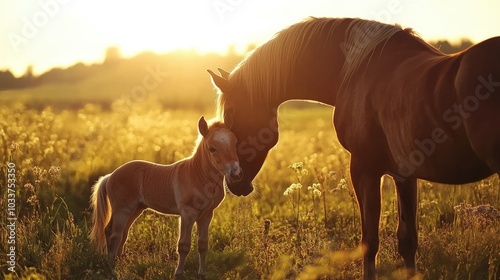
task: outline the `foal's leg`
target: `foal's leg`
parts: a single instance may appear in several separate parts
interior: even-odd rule
[[[109,237],[107,246],[108,250],[108,260],[114,267],[115,260],[117,256],[117,253],[123,237],[123,232],[127,224],[128,219],[132,213],[129,209],[124,208],[113,211],[111,220],[112,218],[111,232]],[[108,228],[105,230],[108,231]]]
[[[351,177],[353,185],[355,191],[361,214],[362,238],[361,242],[363,247],[363,275],[364,279],[375,279],[376,276],[375,261],[379,246],[379,238],[378,234],[381,204],[380,185],[381,172],[374,172],[374,166],[370,166],[364,162],[360,160],[351,159]]]
[[[410,178],[403,182],[396,182],[396,185],[398,197],[398,202],[399,222],[397,231],[398,241],[398,251],[405,261],[405,266],[407,270],[408,277],[411,277],[415,274],[416,270],[415,256],[418,244],[416,215],[417,207],[417,179]]]
[[[145,208],[139,208],[133,212],[131,216],[129,217],[126,225],[123,231],[123,234],[122,239],[120,245],[118,249],[117,256],[120,257],[123,255],[124,247],[125,244],[127,240],[130,227],[137,218],[137,217],[141,215],[144,209]]]
[[[193,215],[181,214],[180,221],[180,230],[178,244],[178,254],[179,258],[178,263],[175,273],[176,276],[179,276],[183,274],[185,260],[190,250],[191,244],[191,236],[192,230],[196,217],[193,217]]]
[[[198,274],[203,277],[206,271],[206,254],[208,249],[209,237],[209,226],[211,221],[213,217],[213,212],[211,212],[201,217],[197,220],[198,240],[199,263],[199,269]]]
[[[112,214],[108,223],[105,228],[106,243],[107,247],[109,247],[110,241],[110,237],[112,233],[113,217],[113,215]]]

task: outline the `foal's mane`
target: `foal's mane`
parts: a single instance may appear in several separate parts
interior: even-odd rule
[[[345,55],[345,62],[341,72],[343,84],[347,84],[363,61],[370,55],[379,44],[384,43],[400,30],[415,35],[411,29],[403,29],[398,25],[391,25],[369,20],[346,18],[316,18],[312,17],[295,24],[279,32],[270,40],[249,53],[235,68],[229,76],[230,87],[237,85],[245,87],[250,99],[250,106],[257,100],[270,101],[278,95],[286,91],[293,91],[295,87],[293,86],[295,67],[295,62],[311,41],[320,39],[325,42],[335,41],[333,36],[339,36],[338,27],[347,25],[343,38],[337,38],[338,43]],[[226,94],[219,94],[217,109],[218,116],[223,118],[223,109],[227,99]]]
[[[229,130],[229,129],[225,123],[219,119],[218,118],[214,118],[207,121],[208,125],[208,128],[209,132],[215,129],[224,129]],[[195,142],[195,146],[192,153],[192,156],[197,152],[200,146],[200,145],[204,138],[201,134],[198,134],[198,137],[196,141]]]

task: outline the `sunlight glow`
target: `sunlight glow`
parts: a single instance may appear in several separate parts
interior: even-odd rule
[[[144,51],[163,53],[178,49],[193,50],[201,53],[214,52],[224,53],[231,48],[244,53],[248,44],[260,44],[266,42],[278,31],[309,16],[325,17],[358,17],[390,23],[399,23],[406,27],[413,27],[425,40],[447,39],[455,42],[465,37],[477,42],[499,34],[500,19],[498,15],[500,0],[480,0],[473,2],[464,0],[444,1],[421,0],[417,1],[407,0],[326,0],[296,1],[278,0],[274,1],[256,0],[210,0],[206,1],[190,0],[169,1],[165,0],[126,1],[110,0],[105,1],[91,0],[81,1],[69,0],[0,1],[0,9],[8,11],[4,16],[0,31],[7,36],[0,43],[3,48],[0,69],[10,68],[18,76],[32,63],[37,74],[56,66],[66,67],[79,61],[88,62],[102,61],[105,49],[111,46],[118,46],[124,56],[129,57]]]
[[[74,14],[84,20],[104,37],[110,44],[119,45],[125,54],[132,54],[142,50],[161,52],[176,49],[194,49],[202,52],[211,51],[223,52],[228,49],[227,42],[218,38],[211,39],[214,35],[215,28],[209,14],[205,13],[203,9],[198,8],[190,1],[154,1],[150,0],[141,2],[126,2],[112,1],[100,2],[95,5],[83,5],[74,9]],[[109,11],[117,11],[110,16]]]

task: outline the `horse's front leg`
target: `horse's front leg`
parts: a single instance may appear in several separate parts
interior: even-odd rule
[[[211,221],[213,217],[213,211],[206,214],[199,218],[197,222],[198,236],[198,241],[199,263],[199,269],[198,273],[200,278],[204,278],[206,271],[206,256],[208,248],[209,238],[209,226]]]
[[[381,204],[380,185],[380,180],[382,173],[374,170],[377,166],[369,164],[365,161],[351,158],[351,178],[358,202],[361,215],[362,237],[361,243],[363,248],[363,279],[375,279],[376,276],[375,261],[379,246],[379,238],[378,234]]]
[[[405,261],[405,266],[407,270],[408,278],[413,277],[416,272],[415,256],[418,244],[417,227],[416,215],[417,209],[417,180],[412,178],[401,182],[396,182],[396,185],[398,197],[398,206],[399,220],[397,232],[398,242],[398,251]]]
[[[175,272],[176,277],[182,276],[184,271],[184,266],[185,260],[190,250],[191,244],[191,234],[192,230],[196,217],[193,211],[182,211],[180,218],[180,230],[178,244],[178,257],[179,255],[178,265]]]

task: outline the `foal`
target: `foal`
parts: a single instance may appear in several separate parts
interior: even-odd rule
[[[201,135],[197,142],[197,146],[190,157],[169,165],[162,165],[144,161],[129,161],[110,174],[104,176],[94,185],[91,200],[93,211],[93,226],[90,236],[91,240],[95,240],[100,251],[104,251],[107,244],[108,259],[114,267],[115,258],[122,255],[129,229],[138,216],[146,209],[150,208],[161,213],[180,216],[180,233],[178,243],[178,265],[175,273],[177,277],[183,274],[184,261],[191,247],[191,234],[193,223],[197,223],[199,262],[199,275],[204,276],[206,268],[206,253],[208,246],[208,228],[213,216],[213,211],[223,200],[225,193],[223,185],[224,176],[227,182],[237,182],[243,175],[236,153],[236,139],[223,122],[215,122],[209,126],[202,115],[198,122],[198,130]]]

